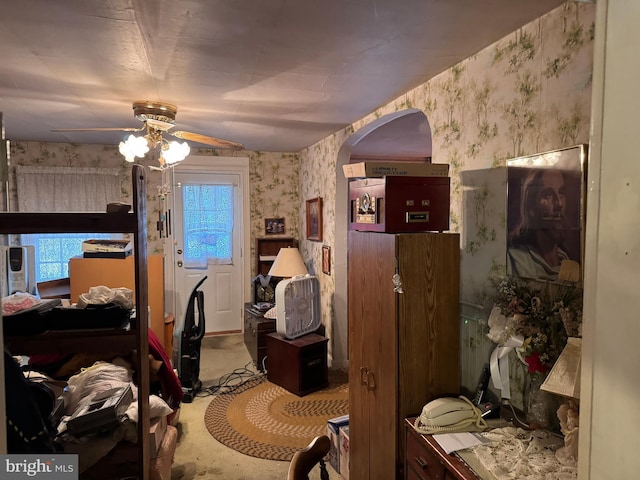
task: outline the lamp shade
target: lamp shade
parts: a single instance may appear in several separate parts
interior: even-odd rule
[[[569,337],[566,345],[540,388],[545,391],[571,398],[579,399],[580,393],[581,353],[581,338]]]
[[[308,274],[308,271],[299,252],[298,248],[289,247],[285,248],[281,248],[268,273],[268,275],[275,277],[293,277],[299,275],[304,275]]]

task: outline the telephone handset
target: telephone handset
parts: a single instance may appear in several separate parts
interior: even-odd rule
[[[485,399],[491,374],[489,365],[485,364],[483,367],[478,384],[473,402],[475,406],[480,406]]]
[[[463,396],[456,398],[447,397],[436,399],[428,403],[423,407],[421,415],[415,420],[414,427],[418,432],[426,434],[447,433],[469,431],[481,431],[487,428],[487,424],[482,416],[482,412],[469,400]]]

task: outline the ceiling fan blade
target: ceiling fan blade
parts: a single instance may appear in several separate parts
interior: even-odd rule
[[[97,128],[69,128],[51,129],[50,132],[74,132],[79,131],[77,132],[84,131],[115,131],[134,132],[143,130],[144,127],[140,128],[131,128],[127,127],[123,128],[107,127],[99,127]]]
[[[244,149],[244,145],[239,143],[190,132],[182,131],[175,131],[167,133],[178,138],[208,145],[218,148],[236,150]]]

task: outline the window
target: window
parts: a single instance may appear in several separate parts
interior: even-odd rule
[[[35,234],[21,235],[21,244],[25,246],[30,245],[34,246],[35,254],[36,282],[40,282],[68,277],[68,260],[73,257],[82,255],[81,245],[83,241],[89,238],[94,239],[103,239],[122,238],[122,235],[115,236],[110,234]]]
[[[121,189],[119,171],[111,169],[27,167],[16,166],[16,189],[18,204],[18,211],[25,212],[104,212],[108,203],[121,200]],[[68,277],[68,260],[72,257],[82,255],[81,244],[86,239],[122,238],[122,235],[86,233],[76,234],[67,233],[63,234],[37,234],[21,235],[21,245],[34,245],[35,254],[36,282]]]
[[[216,264],[232,264],[233,202],[233,185],[192,185],[187,184],[182,187],[183,194],[184,234],[185,238],[184,255],[185,265],[192,265],[205,262]]]

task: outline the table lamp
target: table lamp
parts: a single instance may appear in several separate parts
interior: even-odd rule
[[[562,404],[559,408],[557,413],[561,426],[561,430],[564,436],[564,447],[557,450],[556,457],[564,465],[575,465],[578,457],[579,411],[578,401],[580,394],[581,352],[581,338],[569,337],[566,345],[540,388],[545,391],[569,398],[568,402]]]
[[[309,273],[305,265],[298,248],[292,247],[286,247],[280,249],[268,273],[269,276],[275,277],[290,278],[299,275],[305,275]]]

